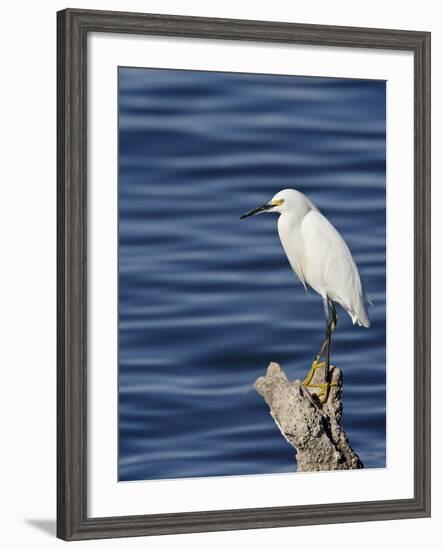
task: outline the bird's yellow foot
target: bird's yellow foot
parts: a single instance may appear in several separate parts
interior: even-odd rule
[[[309,371],[306,377],[303,381],[302,384],[305,386],[309,386],[312,380],[314,375],[317,368],[325,368],[326,364],[325,362],[321,362],[317,359],[315,359],[312,363]]]
[[[306,387],[311,388],[317,388],[320,390],[316,393],[315,391],[315,394],[319,401],[321,405],[325,403],[326,402],[328,398],[329,392],[331,386],[336,386],[336,383],[332,383],[326,382],[328,383],[314,384],[310,384]]]
[[[309,372],[304,380],[303,379],[302,385],[308,388],[317,388],[319,391],[315,393],[321,404],[323,404],[327,401],[330,389],[330,387],[338,385],[335,382],[311,383],[317,369],[320,368],[325,369],[326,363],[322,361],[314,360],[312,364]]]

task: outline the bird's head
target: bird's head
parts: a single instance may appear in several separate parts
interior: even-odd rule
[[[307,197],[295,189],[284,189],[275,194],[273,198],[268,202],[244,214],[240,217],[241,219],[258,214],[266,212],[274,212],[282,214],[282,213],[290,211],[295,211],[306,204],[306,202],[310,203],[311,207],[314,207]]]

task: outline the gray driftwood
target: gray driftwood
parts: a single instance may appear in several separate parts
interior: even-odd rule
[[[270,413],[283,436],[296,450],[296,457],[299,471],[309,471],[359,469],[363,467],[361,460],[351,447],[347,437],[340,423],[342,412],[342,386],[343,380],[341,370],[335,367],[331,367],[331,379],[334,384],[331,388],[326,402],[322,406],[314,393],[314,388],[305,388],[299,380],[290,382],[279,364],[271,362],[265,376],[258,378],[255,384],[256,390],[264,399],[270,408]],[[323,373],[320,368],[315,371],[312,383],[322,382]]]

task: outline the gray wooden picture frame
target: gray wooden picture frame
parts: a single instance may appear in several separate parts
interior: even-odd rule
[[[57,181],[57,322],[57,537],[67,540],[199,532],[424,517],[430,516],[430,33],[424,32],[253,21],[68,9],[57,13],[57,101]],[[414,497],[410,499],[214,511],[109,517],[87,517],[87,185],[87,38],[89,32],[99,32],[301,44],[412,51],[414,56],[414,382]]]

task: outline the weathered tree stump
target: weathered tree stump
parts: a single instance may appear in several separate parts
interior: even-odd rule
[[[330,367],[331,380],[334,385],[330,387],[329,396],[322,406],[315,394],[315,388],[305,388],[299,380],[290,382],[279,364],[272,362],[268,367],[266,375],[257,379],[255,386],[256,390],[264,399],[270,408],[270,413],[285,439],[296,449],[296,456],[299,472],[356,469],[364,468],[362,462],[350,445],[347,437],[340,423],[342,412],[342,394],[343,378],[340,369],[334,367]],[[323,368],[317,368],[311,382],[316,383],[322,382]]]

